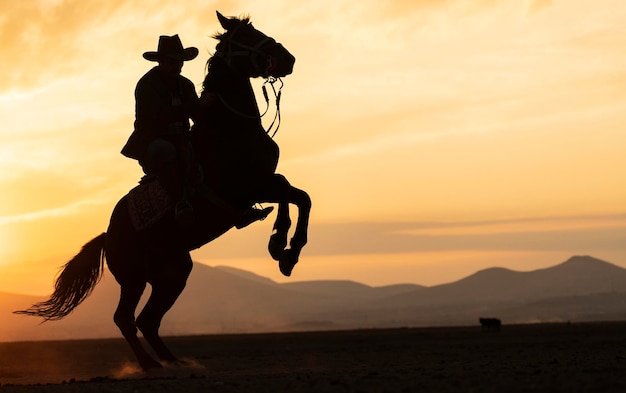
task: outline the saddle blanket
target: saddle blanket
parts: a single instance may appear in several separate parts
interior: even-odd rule
[[[127,200],[128,210],[133,224],[136,230],[141,230],[151,226],[172,210],[174,205],[166,191],[155,177],[143,177],[138,185],[129,192]]]

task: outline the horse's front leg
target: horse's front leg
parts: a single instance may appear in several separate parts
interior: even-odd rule
[[[287,238],[289,229],[291,225],[291,220],[289,216],[289,205],[287,201],[280,201],[278,207],[278,211],[276,219],[273,226],[273,231],[268,244],[268,249],[270,254],[274,260],[279,261],[283,257],[285,249],[287,245]]]
[[[279,261],[279,267],[284,276],[290,276],[293,269],[297,263],[302,249],[306,244],[308,240],[308,227],[311,207],[312,203],[310,197],[305,191],[292,187],[290,194],[290,202],[295,204],[298,208],[298,217],[295,231],[290,243],[290,248],[286,249],[282,257]]]

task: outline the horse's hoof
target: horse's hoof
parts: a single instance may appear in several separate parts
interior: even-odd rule
[[[279,269],[283,275],[289,277],[291,274],[293,269],[298,261],[299,253],[294,249],[285,249],[283,256],[279,261]]]
[[[184,362],[182,360],[175,358],[173,359],[163,360],[163,366],[166,368],[181,368],[186,366]]]
[[[284,256],[287,243],[287,239],[277,233],[271,235],[268,245],[268,250],[272,258],[276,261],[280,261]]]
[[[140,365],[144,372],[145,371],[149,371],[155,369],[160,369],[164,367],[161,363],[151,358],[149,359],[141,360]]]

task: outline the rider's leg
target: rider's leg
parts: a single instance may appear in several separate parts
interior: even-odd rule
[[[248,208],[241,213],[235,226],[237,229],[241,229],[257,221],[263,220],[275,209],[271,206],[260,209],[253,207]]]
[[[171,197],[173,201],[176,201],[175,213],[177,221],[183,224],[189,223],[193,218],[193,209],[187,199],[184,184],[184,177],[181,173],[176,147],[170,142],[164,139],[156,139],[149,144],[147,150],[146,164],[143,170],[148,174],[155,174],[158,178],[162,185]]]
[[[237,229],[241,229],[257,221],[263,220],[274,210],[272,206],[259,209],[252,206],[244,206],[241,201],[238,203],[232,200],[232,198],[225,197],[212,188],[205,182],[201,182],[195,186],[195,191],[206,200],[223,210],[230,212],[235,219],[235,226]]]
[[[227,211],[230,211],[235,217],[235,226],[237,229],[241,229],[257,221],[263,220],[275,209],[271,206],[260,209],[253,207],[243,207],[245,208],[236,207],[234,203],[229,202],[215,192],[203,184],[197,188],[198,193],[206,199],[218,207]]]

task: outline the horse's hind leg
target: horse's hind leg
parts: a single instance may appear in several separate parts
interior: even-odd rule
[[[174,362],[178,360],[167,347],[159,335],[159,330],[161,322],[164,316],[171,308],[185,287],[187,278],[191,270],[192,264],[191,258],[188,253],[186,255],[182,255],[167,262],[175,269],[165,269],[162,275],[157,279],[152,281],[152,292],[146,305],[137,318],[137,325],[146,340],[154,350],[160,359],[165,362]]]
[[[142,346],[137,334],[137,327],[135,321],[134,314],[138,303],[145,288],[145,282],[141,283],[129,284],[121,284],[121,291],[119,303],[114,315],[114,321],[120,330],[122,334],[130,346],[138,361],[141,367],[145,370],[153,368],[162,367],[162,365],[151,357]]]

